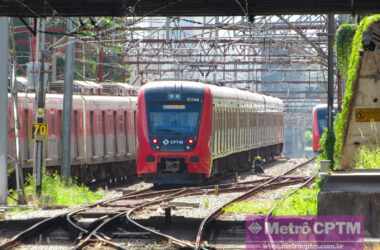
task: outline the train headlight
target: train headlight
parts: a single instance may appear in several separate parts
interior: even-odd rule
[[[187,141],[187,144],[191,145],[194,144],[194,140],[191,138],[190,137]]]
[[[153,138],[152,141],[153,144],[158,144],[158,139],[157,138]]]

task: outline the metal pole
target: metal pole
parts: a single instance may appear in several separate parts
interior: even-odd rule
[[[36,124],[44,124],[45,112],[45,94],[46,90],[45,81],[45,53],[44,49],[45,41],[45,33],[38,33],[38,47],[40,55],[40,65],[39,79],[37,88],[36,93],[37,110],[36,115]],[[37,196],[41,196],[42,186],[42,172],[45,165],[44,148],[44,139],[38,135],[38,127],[34,128],[37,132],[33,133],[35,137],[35,143],[34,166],[34,176],[36,184],[36,192]],[[39,30],[45,30],[45,24],[43,18],[39,20]]]
[[[335,23],[334,14],[330,13],[328,15],[328,134],[326,144],[326,150],[327,158],[330,162],[330,167],[332,167],[334,163],[334,142],[335,140],[333,128],[333,118],[332,113],[334,101],[334,49],[335,27]]]
[[[62,149],[63,163],[61,171],[62,176],[67,179],[71,176],[71,123],[72,103],[72,99],[73,91],[72,87],[74,78],[74,62],[75,44],[75,40],[73,37],[69,37],[68,42],[65,53],[64,91],[63,116],[63,126]],[[67,31],[70,32],[73,30],[73,25],[71,20],[67,18]]]
[[[15,141],[16,151],[14,166],[16,174],[16,186],[18,197],[18,204],[25,204],[24,190],[24,186],[23,184],[24,180],[23,173],[22,162],[20,152],[20,125],[18,109],[19,105],[18,104],[18,93],[16,81],[16,61],[14,55],[12,59],[13,63],[12,68],[11,86],[12,84],[11,90],[12,92],[14,124]]]
[[[53,50],[51,55],[52,57],[52,73],[51,80],[52,82],[56,82],[57,80],[57,51]],[[55,37],[53,37],[53,44],[55,44],[57,40],[57,38]]]
[[[8,22],[8,18],[4,17],[0,17],[0,34],[2,34],[0,37],[0,74],[1,78],[0,87],[0,114],[2,114],[0,121],[0,204],[5,205],[7,201],[8,190],[7,171],[8,140],[8,71],[8,64],[9,52],[8,45],[9,33],[8,28],[9,24]]]
[[[330,13],[328,15],[328,126],[329,132],[332,132],[333,126],[333,119],[332,114],[334,98],[334,49],[335,27],[335,21],[334,14]]]

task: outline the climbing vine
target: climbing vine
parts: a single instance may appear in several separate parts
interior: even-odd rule
[[[356,29],[356,25],[354,24],[349,24],[345,23],[345,24],[340,25],[336,33],[336,37],[335,41],[337,57],[337,64],[339,72],[342,78],[345,80],[347,79],[347,73],[349,65],[349,61],[351,53],[352,44],[353,38],[355,34]]]
[[[380,15],[372,15],[364,18],[361,22],[357,28],[354,36],[352,41],[351,50],[351,54],[349,58],[346,76],[347,77],[344,97],[343,102],[342,112],[337,116],[334,129],[335,133],[336,141],[334,151],[334,156],[335,163],[339,163],[342,151],[344,140],[344,132],[346,128],[348,121],[349,107],[352,100],[352,90],[354,82],[357,80],[357,72],[360,62],[360,52],[363,48],[363,33],[368,29],[370,25],[380,21]]]

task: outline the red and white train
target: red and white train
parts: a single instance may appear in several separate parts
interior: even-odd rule
[[[138,95],[137,112],[137,133],[138,141],[137,164],[137,175],[151,179],[157,184],[179,184],[200,182],[216,174],[228,171],[236,171],[240,168],[250,167],[256,155],[268,159],[281,154],[283,145],[283,104],[280,99],[231,88],[208,85],[196,82],[167,81],[148,83],[141,88]]]
[[[318,104],[313,108],[312,113],[312,147],[314,152],[320,152],[321,149],[320,140],[325,129],[327,129],[328,123],[328,109],[327,104]],[[332,110],[332,115],[334,120],[337,111],[337,107],[335,105]]]
[[[73,95],[71,149],[72,167],[73,175],[77,176],[84,182],[89,182],[95,180],[99,181],[103,180],[108,181],[115,177],[123,179],[130,174],[135,174],[136,134],[135,122],[136,112],[136,97],[130,96],[101,96]],[[50,167],[59,168],[62,159],[61,150],[63,94],[47,94],[45,119],[48,124],[48,136],[45,154],[46,158],[46,165]],[[18,98],[18,109],[20,128],[20,162],[25,169],[33,166],[33,155],[34,145],[32,137],[32,124],[35,118],[35,94],[19,93]],[[9,153],[11,160],[15,155],[15,142],[14,117],[11,102],[11,98],[9,95],[9,133]]]
[[[227,171],[235,171],[239,168],[251,166],[253,159],[258,155],[268,159],[281,153],[283,142],[283,105],[280,99],[235,89],[192,82],[167,82],[150,82],[141,89],[137,98],[132,96],[92,96],[74,95],[73,99],[71,147],[72,151],[72,173],[84,182],[108,180],[116,178],[123,179],[132,174],[144,177],[153,177],[156,183],[184,183],[204,180],[215,174]],[[46,94],[46,118],[49,128],[46,152],[47,166],[59,169],[62,160],[61,149],[63,96],[59,94]],[[26,168],[32,166],[34,145],[31,134],[34,117],[35,95],[20,93],[18,111],[21,126],[20,137],[21,165]],[[15,154],[15,139],[13,115],[10,96],[9,111],[9,152],[11,160]]]

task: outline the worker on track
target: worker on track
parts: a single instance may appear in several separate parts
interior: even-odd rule
[[[265,161],[261,156],[257,156],[255,157],[254,166],[254,172],[257,174],[264,174],[264,172],[263,165]]]

